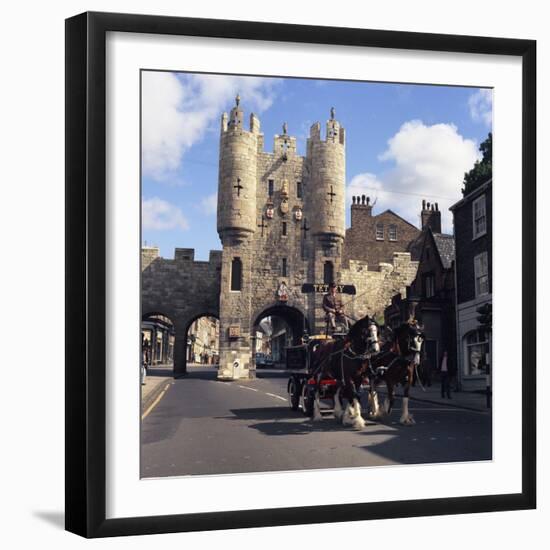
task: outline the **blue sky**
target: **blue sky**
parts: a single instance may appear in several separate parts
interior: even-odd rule
[[[452,218],[446,208],[459,199],[463,173],[470,168],[479,156],[478,146],[492,128],[492,92],[487,90],[472,88],[337,81],[144,72],[142,78],[142,243],[158,246],[162,256],[172,259],[175,247],[196,248],[195,259],[207,259],[209,250],[222,248],[216,230],[216,202],[220,114],[233,108],[235,95],[239,92],[246,122],[251,111],[259,116],[267,150],[272,150],[273,135],[281,133],[283,121],[288,123],[288,133],[297,137],[299,154],[303,154],[310,126],[319,120],[323,127],[333,105],[336,111],[336,117],[346,129],[346,182],[348,199],[357,194],[367,194],[376,200],[375,213],[390,208],[418,226],[421,199],[439,203],[445,232],[452,232]]]

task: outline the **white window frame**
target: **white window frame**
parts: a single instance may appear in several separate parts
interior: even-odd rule
[[[486,234],[487,232],[487,223],[486,200],[485,195],[481,195],[472,202],[472,212],[473,234],[473,239],[476,239]],[[478,231],[476,221],[477,220],[484,219],[483,228]],[[480,213],[482,210],[482,214],[476,217],[476,208]]]
[[[478,378],[486,375],[486,371],[480,371],[472,374],[472,370],[470,361],[471,359],[471,352],[472,348],[479,348],[482,353],[485,349],[485,355],[490,354],[490,344],[487,332],[484,332],[479,330],[475,330],[464,335],[464,349],[465,359],[463,367],[463,376],[466,378]],[[469,337],[476,335],[475,342],[468,342]],[[483,340],[481,337],[483,334]]]
[[[486,250],[474,257],[474,267],[475,289],[475,293],[476,297],[487,295],[490,291],[489,286],[489,277],[488,258],[488,254]],[[482,278],[484,283],[486,287],[484,291],[481,287],[482,283],[481,282]]]
[[[384,239],[384,224],[378,222],[375,226],[375,237],[377,241],[383,241]],[[379,231],[380,229],[380,233],[379,235]]]
[[[389,241],[397,241],[397,225],[393,224],[389,226],[388,234],[389,238]]]

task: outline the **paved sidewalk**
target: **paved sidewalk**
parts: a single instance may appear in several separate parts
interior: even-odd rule
[[[487,412],[491,410],[487,406],[487,400],[485,392],[473,391],[451,391],[451,398],[441,398],[441,387],[439,383],[435,383],[430,386],[423,389],[417,384],[411,389],[410,394],[411,399],[450,406]],[[402,395],[402,390],[400,387],[396,394]]]
[[[173,371],[165,365],[160,365],[148,368],[148,374],[145,378],[144,383],[141,387],[141,413],[143,414],[168,385],[173,384]]]

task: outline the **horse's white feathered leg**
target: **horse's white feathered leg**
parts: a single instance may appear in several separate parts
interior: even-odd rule
[[[322,420],[322,416],[320,406],[320,402],[319,393],[320,392],[316,391],[314,400],[313,415],[313,421],[318,421]]]
[[[346,405],[345,411],[342,418],[342,424],[345,425],[352,425],[354,420],[354,411],[351,404],[348,402]]]
[[[415,422],[412,416],[409,412],[409,398],[407,397],[403,397],[402,404],[402,409],[403,407],[402,414],[400,419],[400,423],[406,425],[411,425],[415,424]]]
[[[359,430],[363,429],[366,425],[361,413],[361,407],[360,402],[358,399],[354,399],[353,404],[354,411],[355,415],[353,423],[354,428]]]
[[[340,399],[340,393],[341,389],[339,386],[334,397],[334,408],[333,413],[335,418],[339,421],[341,421],[343,416],[343,412]]]
[[[379,401],[377,391],[373,391],[368,393],[368,397],[370,409],[370,416],[373,418],[379,418],[381,414]]]

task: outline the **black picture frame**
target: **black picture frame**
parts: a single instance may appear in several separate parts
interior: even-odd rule
[[[536,294],[536,207],[536,41],[526,40],[281,24],[108,13],[85,13],[66,20],[66,530],[87,537],[99,537],[332,522],[528,509],[536,507]],[[520,493],[452,498],[339,505],[330,505],[113,519],[106,519],[106,373],[105,369],[106,263],[106,151],[106,35],[108,31],[325,44],[516,56],[522,59],[522,197],[523,201],[522,298],[522,489]]]

